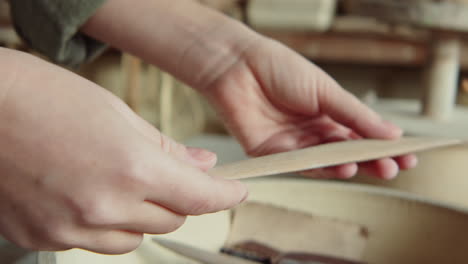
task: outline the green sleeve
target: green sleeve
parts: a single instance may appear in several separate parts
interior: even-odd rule
[[[79,29],[106,0],[14,0],[10,2],[12,15],[15,27],[18,33],[21,37],[31,48],[48,57],[53,61],[60,64],[71,67],[75,67],[85,62],[90,60],[100,53],[106,47],[103,44],[79,32]]]

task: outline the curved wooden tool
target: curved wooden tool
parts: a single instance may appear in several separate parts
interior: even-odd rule
[[[386,157],[392,157],[410,153],[414,153],[436,148],[461,144],[462,140],[431,137],[405,137],[398,140],[377,140],[369,139],[346,141],[326,144],[288,152],[279,153],[261,157],[244,160],[216,167],[210,170],[209,174],[223,177],[231,179],[241,179],[308,170],[327,167],[348,163],[368,161]]]

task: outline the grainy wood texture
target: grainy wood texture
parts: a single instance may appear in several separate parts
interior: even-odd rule
[[[316,146],[294,151],[287,152],[270,155],[241,161],[216,167],[208,172],[209,174],[232,179],[240,179],[272,175],[277,174],[300,171],[326,167],[353,162],[362,162],[381,158],[394,156],[431,149],[439,147],[454,145],[461,143],[461,140],[427,137],[408,137],[397,140],[356,140],[333,143]]]

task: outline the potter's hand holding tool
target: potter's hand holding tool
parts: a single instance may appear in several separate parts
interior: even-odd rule
[[[23,247],[38,250],[62,250],[75,247],[108,254],[122,253],[134,250],[140,243],[144,233],[160,234],[170,232],[182,225],[187,215],[198,215],[226,209],[237,205],[246,195],[246,189],[242,183],[209,176],[204,172],[216,163],[216,155],[201,149],[190,149],[162,135],[153,127],[135,114],[118,98],[102,88],[72,73],[30,55],[6,49],[0,49],[0,75],[4,78],[0,85],[1,102],[0,121],[0,144],[2,148],[0,158],[0,234],[9,240]]]

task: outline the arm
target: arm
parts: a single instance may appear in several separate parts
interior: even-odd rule
[[[11,12],[14,25],[17,32],[24,42],[31,48],[44,55],[53,61],[60,64],[72,67],[77,66],[84,62],[91,60],[105,49],[105,45],[77,31],[89,18],[106,0],[70,0],[66,1],[58,0],[37,0],[33,1],[25,0],[15,0],[10,2]]]
[[[193,0],[179,0],[175,1],[163,0],[130,1],[122,0],[108,0],[83,27],[82,31],[97,39],[134,54],[153,64],[157,65],[193,87],[197,89],[203,89],[234,64],[244,50],[261,37],[240,23]]]

